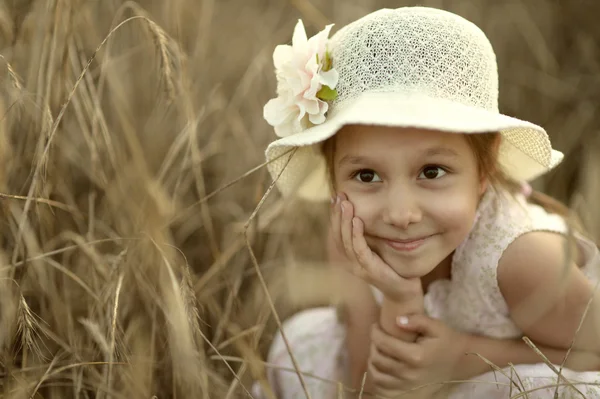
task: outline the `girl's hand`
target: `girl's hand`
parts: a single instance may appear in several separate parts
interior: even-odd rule
[[[331,215],[331,232],[338,251],[343,252],[347,261],[343,263],[348,271],[380,290],[388,298],[395,302],[404,302],[408,300],[413,300],[424,297],[420,278],[405,279],[399,275],[375,253],[368,247],[364,235],[364,224],[358,217],[354,216],[354,207],[344,194],[339,194],[334,200]]]
[[[377,392],[396,395],[426,385],[430,386],[413,391],[415,397],[430,397],[444,387],[441,383],[453,380],[453,372],[456,367],[460,367],[460,363],[466,355],[469,335],[458,332],[449,327],[442,322],[423,315],[415,315],[407,317],[399,317],[398,327],[403,330],[420,333],[419,339],[413,343],[399,340],[387,334],[377,325],[373,325],[371,337],[372,341],[368,370]]]

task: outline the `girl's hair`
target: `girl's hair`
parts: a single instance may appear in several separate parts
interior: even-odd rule
[[[465,138],[475,155],[480,175],[487,178],[491,184],[497,187],[501,187],[513,195],[519,193],[522,189],[522,184],[508,177],[498,166],[498,151],[501,137],[499,133],[494,133],[472,134],[465,134]],[[527,197],[529,202],[540,206],[550,213],[558,214],[563,217],[569,222],[574,222],[574,227],[577,231],[584,232],[578,220],[570,220],[573,215],[567,206],[555,199],[538,191],[532,190],[531,194]],[[326,160],[329,178],[330,187],[334,193],[335,191],[333,186],[335,181],[333,164],[335,151],[335,135],[323,144],[322,150]]]
[[[501,138],[500,133],[486,133],[482,134],[466,134],[465,136],[476,157],[479,170],[482,177],[487,177],[492,185],[503,188],[513,195],[521,191],[522,184],[509,177],[498,167],[498,150]],[[528,201],[544,208],[547,212],[557,214],[568,220],[572,215],[569,208],[559,201],[536,190],[532,190],[528,197]]]

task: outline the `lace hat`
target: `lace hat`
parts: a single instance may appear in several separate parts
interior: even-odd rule
[[[502,138],[499,151],[499,164],[508,175],[518,181],[531,180],[552,169],[562,161],[563,154],[553,149],[545,129],[534,124],[501,114],[498,108],[498,74],[495,54],[487,37],[476,25],[453,13],[427,7],[405,7],[376,11],[342,28],[329,40],[330,25],[308,40],[301,21],[296,24],[292,44],[277,46],[273,55],[277,79],[277,97],[264,106],[264,118],[274,127],[279,139],[271,143],[265,152],[272,178],[277,178],[277,188],[286,196],[294,194],[309,200],[325,200],[331,196],[321,144],[345,125],[358,124],[409,127],[460,133],[500,132]]]

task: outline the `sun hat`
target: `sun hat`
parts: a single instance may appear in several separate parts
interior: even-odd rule
[[[404,7],[396,9],[383,9],[372,13],[340,29],[332,38],[328,39],[332,24],[308,40],[301,20],[296,26],[291,45],[276,46],[273,56],[277,78],[277,96],[264,106],[264,116],[280,138],[267,146],[266,153],[269,171],[283,196],[295,195],[308,200],[327,200],[332,194],[329,188],[326,163],[321,150],[322,143],[346,125],[354,124],[408,127],[459,133],[500,132],[502,137],[498,160],[506,175],[518,181],[529,181],[552,169],[562,161],[563,153],[553,150],[546,130],[534,124],[501,114],[498,108],[498,71],[495,53],[486,35],[473,23],[453,13],[429,7]]]

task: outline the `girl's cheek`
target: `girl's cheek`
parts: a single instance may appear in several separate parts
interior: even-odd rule
[[[435,211],[439,219],[455,229],[467,231],[471,229],[475,216],[477,208],[477,203],[475,199],[462,193],[448,193],[444,198],[443,202],[438,203]]]
[[[373,190],[362,187],[354,181],[348,180],[336,181],[337,192],[345,193],[354,208],[354,216],[358,217],[366,224],[377,214],[378,200],[379,194]]]
[[[373,217],[376,212],[377,203],[375,199],[363,193],[352,193],[348,194],[350,202],[354,205],[354,215],[362,220],[365,224],[369,222]]]
[[[344,193],[347,195],[351,195],[351,188],[347,181],[340,181],[339,176],[339,172],[336,172],[336,179],[334,183],[334,186],[336,193]]]

